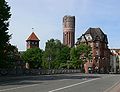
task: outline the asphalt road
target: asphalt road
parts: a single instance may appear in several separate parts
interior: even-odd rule
[[[4,81],[0,81],[0,92],[109,92],[116,86],[120,83],[120,75],[102,74],[62,74],[58,75],[52,75],[32,76],[14,77],[10,79],[4,78]],[[7,80],[6,82],[5,79]]]

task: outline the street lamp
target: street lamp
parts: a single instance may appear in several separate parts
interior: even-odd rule
[[[100,55],[98,58],[98,71],[100,74]]]

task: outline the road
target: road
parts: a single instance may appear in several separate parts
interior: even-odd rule
[[[114,91],[110,91],[114,88],[120,83],[120,75],[104,74],[61,74],[59,75],[49,75],[31,76],[27,76],[11,78],[11,80],[7,80],[7,77],[6,80],[8,81],[0,81],[0,92],[112,92]],[[117,92],[116,90],[115,92]],[[118,92],[120,92],[119,90]]]

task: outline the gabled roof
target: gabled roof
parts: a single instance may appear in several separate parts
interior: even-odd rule
[[[84,35],[83,33],[84,36],[88,34],[90,34],[92,36],[92,40],[95,41],[100,41],[108,43],[107,35],[103,33],[103,31],[99,28],[89,28],[85,33]],[[80,38],[78,38],[78,41],[82,39]]]
[[[99,28],[90,28],[84,33],[86,34],[90,34],[92,36],[93,40],[98,40],[103,41],[107,43],[108,43],[107,36],[107,35],[103,33],[103,31]]]
[[[32,32],[32,33],[28,38],[26,41],[39,41],[38,37],[36,36],[34,32]]]

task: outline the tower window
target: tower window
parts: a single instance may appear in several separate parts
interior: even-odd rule
[[[30,41],[28,41],[27,44],[30,45]]]
[[[65,35],[66,37],[66,32]]]
[[[34,42],[31,43],[34,44]]]
[[[37,44],[37,42],[34,43]]]

